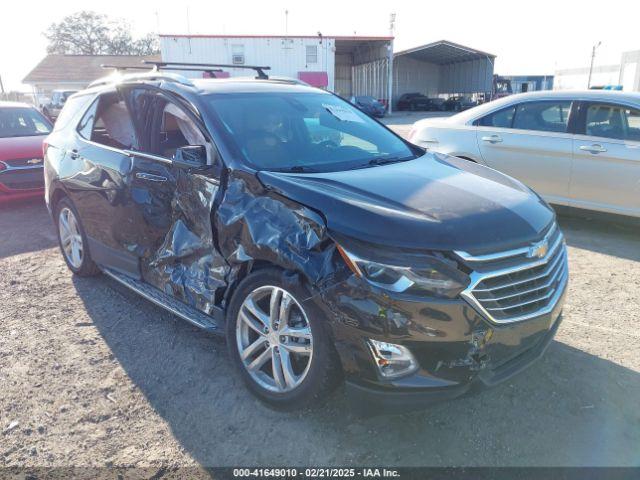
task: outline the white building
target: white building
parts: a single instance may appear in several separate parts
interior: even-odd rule
[[[588,86],[590,66],[574,68],[568,68],[556,70],[555,74],[554,85],[554,90],[564,90],[585,89],[591,86],[599,86],[597,87],[618,85],[622,86],[623,91],[640,91],[640,50],[622,53],[620,64],[610,65],[595,65],[592,71],[590,84]]]
[[[431,96],[461,94],[488,93],[492,90],[494,55],[443,40],[393,54],[393,37],[337,36],[201,35],[176,35],[162,34],[160,38],[162,60],[166,62],[202,63],[230,65],[214,76],[247,76],[247,70],[232,67],[246,65],[270,66],[269,75],[296,78],[315,86],[325,88],[347,98],[353,95],[370,95],[387,102],[391,98],[395,104],[402,94],[416,92]],[[185,76],[202,76],[202,72],[182,71]]]
[[[163,62],[175,62],[270,66],[269,75],[296,78],[315,86],[325,88],[346,97],[356,94],[371,95],[383,99],[389,98],[389,64],[391,60],[393,37],[327,36],[211,35],[159,35]],[[222,73],[215,76],[247,76],[247,70],[233,67],[223,69]],[[184,72],[188,76],[199,76],[198,72]],[[357,81],[358,87],[353,86]]]

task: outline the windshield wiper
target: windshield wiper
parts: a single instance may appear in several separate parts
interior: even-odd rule
[[[292,173],[308,173],[317,172],[317,170],[304,166],[297,165],[292,167],[277,169],[276,171]]]
[[[388,164],[401,162],[411,160],[417,157],[412,156],[402,157],[386,156],[377,157],[372,159],[368,161],[367,165],[372,166],[376,166]]]

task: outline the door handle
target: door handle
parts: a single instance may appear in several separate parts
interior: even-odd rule
[[[139,172],[135,175],[137,179],[145,180],[155,182],[165,182],[167,181],[167,177],[162,176],[148,173],[144,172]]]
[[[493,143],[499,143],[503,141],[501,137],[498,135],[492,135],[488,136],[485,136],[481,137],[481,140],[486,142]]]
[[[608,150],[601,145],[597,144],[592,144],[594,145],[583,145],[578,148],[583,151],[587,151],[594,154],[600,153],[604,153]]]

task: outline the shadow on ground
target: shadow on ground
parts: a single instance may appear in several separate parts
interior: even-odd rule
[[[0,205],[0,258],[36,251],[57,246],[57,239],[54,227],[43,200],[24,200]]]
[[[475,396],[436,405],[423,412],[401,415],[389,415],[363,419],[356,414],[359,407],[347,404],[341,391],[337,392],[326,405],[316,410],[291,413],[274,412],[253,398],[243,386],[228,358],[224,341],[207,335],[131,293],[104,276],[90,279],[74,278],[74,285],[96,327],[129,377],[141,390],[154,409],[169,424],[176,439],[191,456],[204,466],[243,465],[399,465],[637,465],[640,460],[637,449],[640,442],[640,420],[635,399],[640,398],[640,374],[559,342],[553,342],[543,359],[511,381]],[[114,309],[112,303],[105,301],[105,290],[114,289],[123,306]]]
[[[590,212],[562,207],[556,207],[559,222],[569,246],[636,261],[640,261],[640,250],[637,243],[640,238],[640,219],[600,213]]]

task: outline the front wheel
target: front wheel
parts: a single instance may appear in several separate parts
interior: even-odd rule
[[[311,296],[301,285],[284,285],[282,272],[276,269],[256,271],[242,281],[233,296],[228,310],[227,329],[227,341],[230,354],[248,387],[257,397],[275,407],[289,410],[303,408],[325,397],[336,384],[339,377],[337,355],[322,319],[310,301],[303,301]]]

